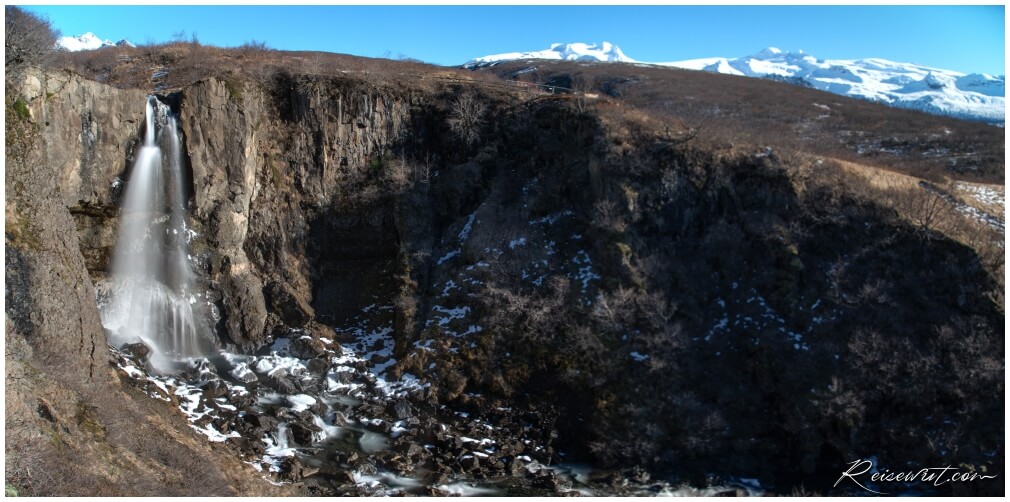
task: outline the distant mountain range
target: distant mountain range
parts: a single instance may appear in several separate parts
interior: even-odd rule
[[[93,33],[89,32],[79,36],[66,36],[59,38],[56,44],[57,48],[73,52],[84,50],[92,50],[110,46],[121,46],[134,47],[134,44],[125,39],[115,42],[107,39],[103,41]]]
[[[969,74],[876,58],[845,60],[831,60],[819,59],[802,51],[787,52],[770,46],[750,56],[734,58],[716,57],[669,62],[641,62],[628,57],[614,44],[605,41],[601,45],[581,43],[553,44],[548,50],[506,53],[475,58],[463,66],[469,68],[491,66],[505,61],[545,59],[590,62],[612,62],[663,66],[735,75],[778,79],[842,95],[876,101],[899,107],[916,109],[930,113],[998,124],[1005,122],[1005,77],[978,73]]]

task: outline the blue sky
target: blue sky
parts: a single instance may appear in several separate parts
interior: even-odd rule
[[[629,56],[642,61],[661,62],[714,56],[737,57],[752,54],[767,46],[804,51],[819,58],[834,59],[876,57],[966,72],[1005,73],[1005,19],[1003,6],[810,6],[489,6],[32,6],[28,9],[48,16],[65,35],[77,35],[90,31],[105,39],[127,38],[135,43],[168,41],[181,31],[211,45],[234,46],[253,39],[267,42],[272,48],[288,50],[318,50],[376,57],[403,55],[442,65],[460,64],[474,57],[505,52],[546,49],[553,42],[614,42]]]

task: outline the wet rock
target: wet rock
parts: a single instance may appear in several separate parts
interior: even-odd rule
[[[204,399],[209,401],[227,395],[229,390],[226,384],[219,380],[212,380],[205,385],[202,390]]]
[[[276,430],[280,422],[275,418],[265,414],[259,414],[252,412],[248,412],[239,420],[241,420],[249,424],[253,427],[266,431]]]
[[[311,423],[314,418],[312,410],[299,410],[297,411],[292,411],[291,414],[296,417],[300,420],[305,422],[309,422]],[[316,403],[320,403],[317,400]]]
[[[237,380],[247,384],[257,382],[260,380],[254,371],[253,371],[247,366],[243,364],[238,366],[230,371],[229,374]]]
[[[425,449],[419,445],[415,443],[410,443],[405,452],[406,456],[410,458],[416,458],[421,456],[427,453]]]
[[[140,342],[134,343],[126,344],[121,347],[121,351],[131,356],[136,363],[143,365],[147,363],[150,359],[151,349],[145,344]]]
[[[281,478],[290,481],[296,481],[300,480],[304,477],[303,470],[305,468],[297,456],[291,456],[283,458],[280,464]]]
[[[460,458],[459,463],[462,468],[467,472],[478,470],[481,466],[479,458],[471,453],[469,454],[465,454]]]
[[[344,470],[333,475],[333,481],[338,484],[354,484],[355,482],[354,477],[351,471]]]
[[[323,375],[328,371],[330,364],[328,360],[324,358],[318,358],[309,360],[306,364],[307,370],[311,373],[315,375]]]
[[[532,485],[537,488],[552,490],[556,492],[566,491],[571,489],[571,481],[563,477],[557,476],[554,472],[547,469],[541,469],[534,474]]]
[[[430,484],[439,485],[443,485],[447,484],[452,480],[449,474],[450,470],[447,466],[436,462],[435,467],[436,476],[434,476],[434,481]]]
[[[288,374],[283,371],[277,371],[271,375],[267,375],[262,378],[264,384],[282,394],[288,394],[288,395],[301,393],[293,380]]]
[[[206,359],[202,359],[193,362],[181,373],[180,377],[192,381],[203,381],[205,382],[219,379],[214,365]]]
[[[254,394],[247,392],[238,392],[233,388],[229,394],[227,399],[230,404],[240,410],[242,410],[248,413],[256,413],[255,411],[250,409],[256,404],[257,400]]]
[[[321,432],[321,429],[313,423],[303,421],[299,421],[289,424],[289,429],[288,429],[295,442],[300,445],[311,445],[314,441],[315,434]]]
[[[508,472],[511,476],[518,477],[523,476],[527,473],[525,464],[521,459],[515,458],[508,462]]]
[[[290,342],[289,349],[291,355],[300,359],[312,359],[326,355],[326,349],[323,343],[319,340],[307,335],[302,335]]]
[[[332,377],[336,382],[345,384],[351,382],[354,376],[354,373],[350,371],[337,371],[332,374]]]
[[[730,489],[714,493],[712,496],[717,497],[741,497],[746,496],[746,492],[742,490],[738,489]]]
[[[505,470],[505,463],[499,458],[493,456],[484,460],[483,465],[487,467],[487,471],[500,472]]]
[[[305,378],[304,376],[293,381],[294,385],[298,389],[298,393],[312,395],[317,395],[322,391],[321,382],[316,378]]]
[[[325,415],[328,411],[327,405],[321,400],[317,400],[316,403],[310,406],[309,411],[316,415],[321,417]]]
[[[378,472],[376,467],[371,463],[367,461],[363,461],[357,464],[357,470],[362,474],[369,475],[373,475]]]
[[[443,497],[447,496],[447,492],[440,490],[434,486],[425,486],[423,494],[424,496],[435,497]],[[448,483],[448,478],[445,483],[434,483],[435,485],[439,485]]]
[[[412,417],[413,413],[411,405],[406,400],[399,400],[389,406],[389,412],[399,420],[403,420]]]
[[[398,472],[408,472],[412,467],[411,462],[406,458],[399,455],[389,457],[384,457],[379,459],[380,464],[387,470]]]

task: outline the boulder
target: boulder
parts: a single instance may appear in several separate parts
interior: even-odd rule
[[[145,344],[141,342],[136,342],[134,343],[124,344],[120,350],[131,357],[137,364],[144,365],[149,361],[151,353],[151,349]]]
[[[404,420],[413,416],[413,411],[411,406],[406,400],[400,400],[388,405],[389,413],[395,416],[397,420]]]
[[[295,357],[302,359],[312,359],[326,355],[326,348],[321,341],[309,335],[301,335],[291,341],[289,345],[290,354]]]

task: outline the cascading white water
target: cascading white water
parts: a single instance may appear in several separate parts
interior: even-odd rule
[[[190,236],[185,219],[184,181],[182,156],[177,122],[166,106],[150,96],[146,105],[146,121],[145,142],[139,150],[125,191],[117,245],[111,268],[113,282],[110,300],[102,310],[102,322],[110,332],[110,342],[116,347],[139,341],[151,348],[151,367],[160,371],[170,370],[173,362],[206,355],[209,343],[199,332],[195,310],[194,276],[189,263],[188,240]],[[165,145],[168,151],[165,156],[158,140]]]

